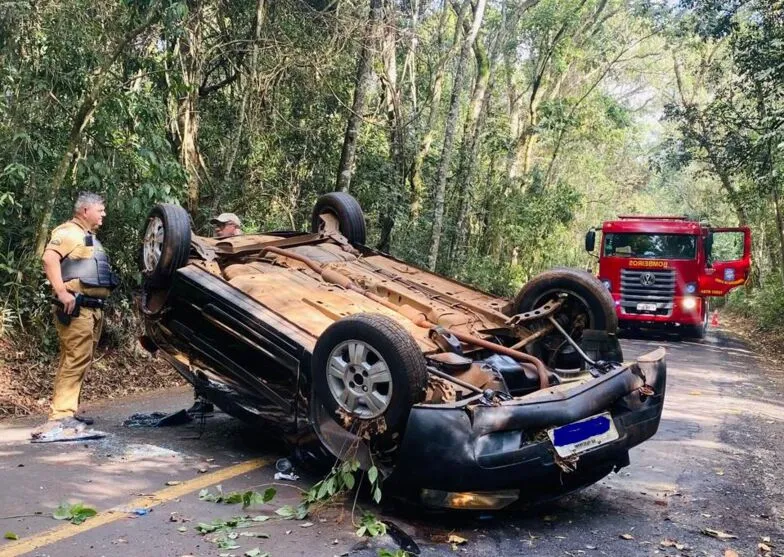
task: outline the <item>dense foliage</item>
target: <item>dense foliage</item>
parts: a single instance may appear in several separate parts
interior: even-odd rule
[[[316,196],[335,189],[349,190],[365,208],[372,243],[399,256],[503,294],[510,294],[535,273],[555,265],[587,266],[593,261],[581,250],[584,230],[620,213],[693,213],[723,225],[750,224],[755,231],[755,278],[759,300],[738,300],[739,305],[768,304],[768,292],[780,297],[783,242],[780,210],[784,59],[781,4],[759,0],[684,0],[683,5],[642,0],[251,0],[21,1],[0,5],[0,303],[3,327],[37,328],[46,316],[48,295],[38,261],[49,230],[68,216],[76,191],[93,190],[106,194],[108,215],[101,235],[123,278],[122,306],[138,283],[136,259],[140,225],[152,204],[166,199],[188,206],[197,229],[206,234],[209,215],[226,210],[241,214],[249,231],[271,228],[305,228]]]

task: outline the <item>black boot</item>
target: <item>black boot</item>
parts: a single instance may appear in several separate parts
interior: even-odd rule
[[[206,414],[214,412],[214,406],[212,403],[205,401],[201,399],[197,399],[191,407],[187,411],[188,414]]]

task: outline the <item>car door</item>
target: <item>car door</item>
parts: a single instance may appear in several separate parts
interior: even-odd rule
[[[723,227],[710,229],[705,239],[705,266],[700,275],[700,294],[704,296],[724,296],[733,289],[745,283],[749,276],[751,265],[751,230],[747,227]]]

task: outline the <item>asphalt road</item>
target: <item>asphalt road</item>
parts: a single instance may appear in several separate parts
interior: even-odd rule
[[[0,557],[20,555],[79,556],[241,556],[258,548],[274,557],[350,555],[360,557],[376,556],[380,548],[396,549],[395,541],[387,535],[366,543],[355,536],[352,521],[358,521],[364,508],[394,523],[417,543],[423,555],[507,556],[676,555],[784,555],[784,474],[781,466],[784,438],[784,375],[719,330],[699,344],[666,337],[623,340],[627,359],[661,345],[667,347],[669,376],[664,416],[657,436],[631,452],[631,466],[593,486],[548,506],[523,511],[456,515],[452,513],[426,514],[387,504],[375,508],[361,498],[352,515],[353,502],[335,503],[303,521],[274,519],[277,507],[298,502],[300,491],[319,479],[304,474],[298,481],[274,481],[275,460],[286,456],[285,450],[219,412],[202,424],[193,423],[172,428],[128,428],[120,423],[135,412],[172,411],[191,405],[188,389],[175,389],[132,398],[106,401],[87,408],[97,418],[96,427],[111,434],[102,440],[65,444],[32,445],[27,442],[30,431],[42,418],[0,422],[0,533],[14,533],[20,540],[0,540]],[[261,490],[273,484],[278,494],[269,505],[253,508],[252,515],[265,514],[274,518],[237,531],[246,534],[225,542],[241,547],[224,550],[194,529],[197,524],[244,515],[242,507],[198,500],[198,490],[218,484],[225,490]],[[98,510],[98,515],[77,526],[54,520],[51,513],[62,501],[80,501]],[[451,535],[466,540],[461,545],[448,543]]]

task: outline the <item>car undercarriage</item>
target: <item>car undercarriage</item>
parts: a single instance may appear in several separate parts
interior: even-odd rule
[[[500,508],[518,501],[533,502],[557,496],[591,483],[629,463],[628,450],[656,433],[663,405],[666,377],[663,349],[625,364],[615,334],[618,321],[610,298],[600,281],[582,271],[558,269],[533,277],[513,300],[502,299],[364,246],[364,219],[356,201],[346,194],[328,194],[315,205],[311,233],[280,232],[215,239],[193,235],[183,210],[174,206],[156,206],[147,222],[140,265],[146,280],[140,302],[145,327],[144,346],[163,355],[207,399],[244,421],[274,430],[294,446],[322,448],[335,459],[357,458],[365,469],[376,465],[397,494],[429,506],[459,508]]]

